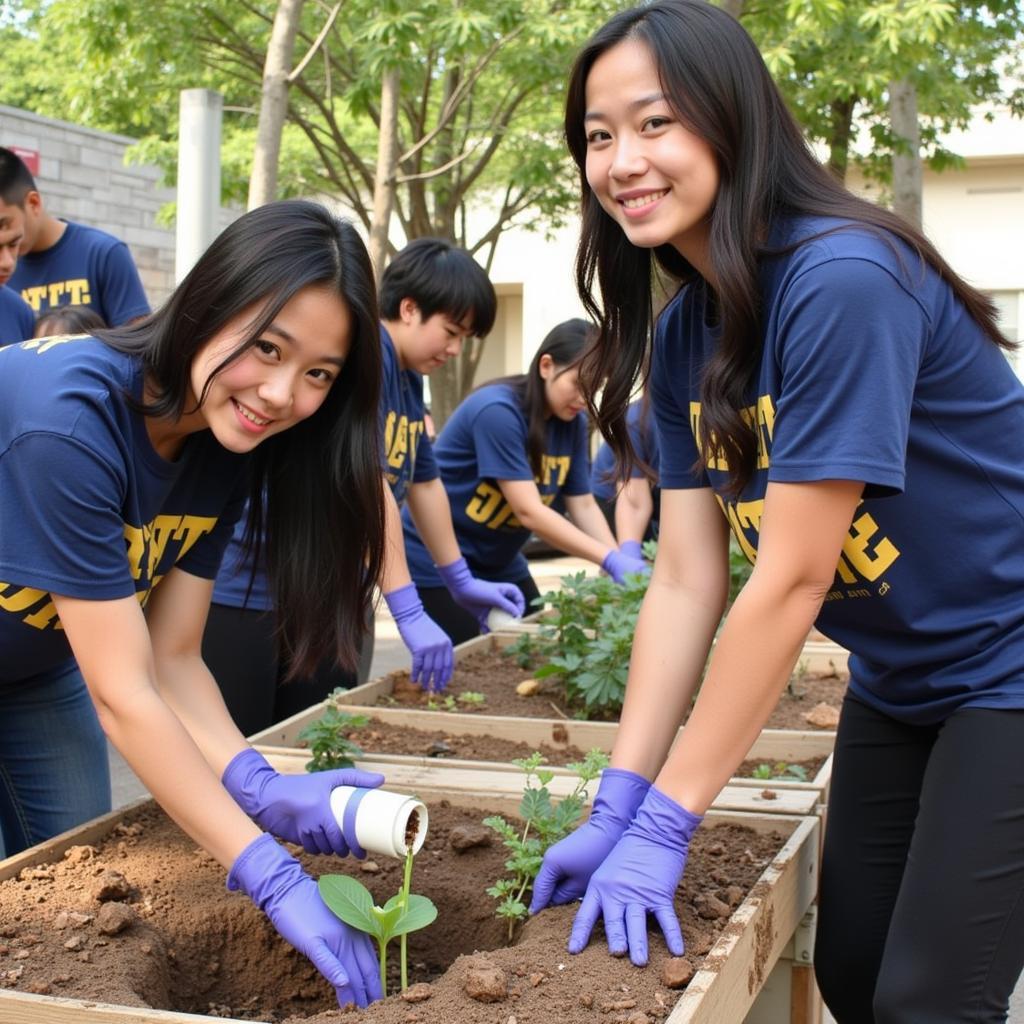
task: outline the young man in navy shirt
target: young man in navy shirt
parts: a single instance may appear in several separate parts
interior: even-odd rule
[[[150,310],[138,273],[126,245],[106,232],[52,216],[47,212],[33,177],[19,157],[10,150],[0,147],[0,218],[21,235],[19,260],[10,280],[10,286],[21,295],[36,315],[63,305],[81,305],[94,309],[109,326],[118,326],[148,314]]]
[[[0,346],[22,341],[32,337],[34,325],[34,317],[31,309],[17,293],[7,285],[16,267],[22,236],[20,228],[13,223],[13,218],[0,214]]]

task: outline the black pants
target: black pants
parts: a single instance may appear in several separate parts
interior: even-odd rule
[[[323,700],[337,687],[350,688],[357,683],[357,674],[342,670],[333,658],[325,659],[312,677],[284,682],[285,670],[278,662],[274,642],[274,613],[211,604],[202,646],[203,658],[217,682],[232,718],[244,736],[250,736]],[[363,648],[360,667],[364,679],[372,657],[373,639],[371,632]]]
[[[456,603],[446,588],[417,588],[426,613],[445,631],[454,644],[459,644],[480,634],[481,630],[476,618]],[[527,614],[534,610],[531,603],[535,598],[539,597],[539,591],[531,575],[513,581],[524,596]]]
[[[839,725],[823,855],[815,967],[821,994],[838,1024],[986,1024],[1005,1021],[1009,997],[1024,964],[1024,710],[961,710],[936,727],[902,725],[847,695]]]

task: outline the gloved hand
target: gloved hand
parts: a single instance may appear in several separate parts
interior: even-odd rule
[[[452,676],[454,659],[452,642],[445,632],[426,614],[414,584],[411,583],[383,596],[398,628],[403,641],[412,654],[411,680],[424,689],[438,692],[446,687]]]
[[[281,775],[253,748],[245,748],[226,765],[221,782],[236,802],[262,829],[283,840],[301,845],[308,852],[346,856],[353,850],[360,851],[354,836],[346,837],[336,821],[330,807],[330,794],[334,788],[345,785],[366,788],[376,788],[384,782],[384,775],[351,769],[342,769],[299,775]]]
[[[628,826],[651,785],[650,781],[638,774],[624,769],[607,768],[603,771],[589,819],[568,836],[548,849],[534,883],[530,914],[536,913],[548,905],[568,903],[583,896],[591,876],[608,855]]]
[[[300,864],[268,834],[262,834],[245,848],[232,865],[227,881],[228,890],[243,890],[269,918],[280,935],[309,959],[335,990],[339,1007],[354,1003],[361,1008],[382,997],[379,966],[370,936],[348,926],[335,916],[321,900],[316,882],[302,871]]]
[[[611,549],[605,557],[601,564],[601,568],[617,583],[623,583],[627,574],[640,573],[645,574],[650,573],[651,567],[644,559],[631,556],[618,549]]]
[[[522,593],[515,584],[490,582],[473,577],[464,557],[448,565],[436,567],[438,572],[454,600],[476,618],[484,632],[488,632],[487,617],[492,608],[497,608],[518,618],[525,612],[525,600]]]
[[[683,937],[673,904],[675,892],[685,866],[689,843],[702,818],[690,812],[651,785],[633,821],[614,848],[593,875],[572,927],[568,948],[570,953],[579,953],[585,948],[598,917],[603,915],[609,951],[615,956],[628,952],[633,965],[644,966],[648,958],[646,914],[653,913],[661,928],[670,953],[680,957],[684,951]]]
[[[643,547],[642,542],[634,540],[627,540],[620,543],[618,549],[620,553],[629,557],[643,560]]]

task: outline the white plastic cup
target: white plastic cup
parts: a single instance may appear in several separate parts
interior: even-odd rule
[[[332,790],[329,805],[337,823],[346,835],[351,836],[351,821],[346,827],[346,812],[351,802],[359,800],[354,809],[354,829],[356,842],[365,852],[402,858],[407,855],[410,835],[414,854],[419,852],[425,840],[428,824],[428,812],[426,806],[415,797],[379,789],[365,789],[341,785]]]
[[[500,608],[492,607],[489,612],[487,618],[488,629],[493,632],[497,632],[510,627],[515,628],[521,621],[521,619],[508,613]]]

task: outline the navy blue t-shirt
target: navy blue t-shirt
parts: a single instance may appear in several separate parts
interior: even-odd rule
[[[520,551],[530,534],[519,522],[498,486],[498,480],[535,480],[544,503],[561,511],[563,495],[589,494],[589,467],[586,420],[582,413],[567,423],[553,416],[548,419],[540,479],[535,477],[528,458],[528,425],[513,388],[497,382],[474,391],[457,407],[436,440],[434,452],[451,507],[453,523],[460,550],[476,576],[499,581],[514,581],[528,574],[528,564]],[[438,587],[444,586],[406,508],[403,515],[407,556],[412,577],[417,586]]]
[[[18,293],[4,284],[0,289],[0,347],[32,338],[34,332],[35,318],[31,307],[22,299]]]
[[[143,417],[129,406],[126,396],[142,397],[143,372],[140,361],[87,336],[38,339],[0,349],[0,681],[23,679],[58,665],[72,654],[49,594],[107,601],[134,595],[145,605],[153,588],[175,566],[200,577],[214,578],[226,540],[243,505],[247,458],[224,449],[207,430],[190,435],[178,460],[168,463],[152,447]]]
[[[987,338],[946,285],[905,246],[868,228],[826,219],[784,220],[772,234],[772,247],[784,246],[837,226],[842,228],[762,262],[763,352],[747,411],[759,437],[756,470],[737,501],[723,495],[726,473],[720,459],[712,459],[705,472],[695,475],[701,370],[717,342],[700,287],[687,287],[675,298],[658,322],[651,379],[660,444],[662,488],[714,487],[739,544],[754,558],[767,482],[854,479],[866,485],[816,626],[850,651],[851,691],[895,719],[922,724],[938,722],[959,707],[1024,708],[1024,389],[1001,351]]]
[[[626,417],[627,427],[634,453],[657,475],[659,461],[658,444],[653,412],[649,409],[647,415],[643,416],[643,401],[635,401],[628,407]],[[594,458],[591,471],[591,490],[595,497],[603,501],[613,501],[621,483],[616,475],[616,463],[614,452],[606,442],[602,442]],[[656,524],[659,514],[659,487],[655,483],[652,489],[654,503],[652,522]],[[631,473],[631,479],[643,478],[645,474],[639,464],[634,464]]]
[[[59,240],[46,251],[21,256],[9,283],[29,304],[36,315],[66,305],[82,305],[94,309],[108,326],[118,326],[151,311],[137,270],[126,245],[115,237],[101,230],[67,221],[67,227]]]

